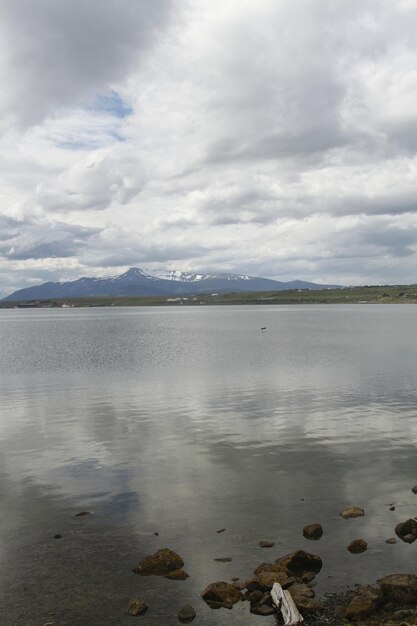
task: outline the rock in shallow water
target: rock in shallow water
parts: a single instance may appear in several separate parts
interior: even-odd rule
[[[303,536],[308,539],[317,540],[321,538],[323,534],[323,529],[320,523],[314,523],[308,525],[303,528]]]
[[[364,509],[360,507],[356,506],[347,506],[342,509],[339,514],[341,516],[345,519],[361,517],[364,516]]]
[[[163,548],[152,555],[145,556],[136,566],[133,571],[143,575],[165,575],[176,570],[180,570],[184,566],[184,562],[178,554],[167,548]]]
[[[399,523],[395,528],[395,532],[399,538],[408,543],[412,543],[417,537],[417,521],[411,518],[403,522]]]
[[[185,580],[190,576],[182,569],[178,569],[170,572],[168,574],[164,575],[164,578],[172,580],[176,580],[180,581]]]
[[[196,616],[196,612],[194,608],[190,605],[186,605],[182,607],[178,613],[178,618],[180,622],[184,623],[188,623],[192,622],[195,618]]]
[[[322,567],[322,561],[320,556],[309,553],[302,550],[300,550],[284,556],[276,560],[275,563],[286,567],[291,573],[300,578],[307,572],[318,573]]]
[[[354,539],[347,547],[347,548],[350,552],[354,554],[358,554],[363,552],[367,550],[367,545],[368,545],[366,541],[362,539]]]
[[[127,614],[132,616],[143,615],[148,610],[148,606],[142,597],[138,595],[138,597],[134,599],[130,602],[126,612]]]
[[[229,583],[221,581],[208,585],[201,595],[205,602],[214,608],[222,606],[229,608],[241,599],[241,592]]]
[[[268,616],[273,615],[276,613],[276,609],[274,607],[267,605],[263,604],[259,604],[251,607],[250,610],[251,613],[257,615],[264,616]]]

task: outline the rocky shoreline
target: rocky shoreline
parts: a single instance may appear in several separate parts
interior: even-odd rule
[[[316,577],[322,569],[322,560],[320,556],[301,549],[271,561],[264,561],[256,566],[251,577],[243,582],[235,577],[228,581],[220,580],[209,584],[201,593],[201,598],[213,609],[225,608],[230,609],[238,602],[247,602],[250,613],[259,616],[275,616],[278,624],[283,624],[281,613],[273,603],[271,589],[275,588],[288,591],[296,607],[303,617],[305,626],[343,626],[353,624],[366,626],[393,625],[408,626],[417,625],[417,574],[396,573],[384,577],[371,586],[357,585],[347,592],[327,594],[317,599],[314,588]],[[174,580],[185,580],[188,576],[184,569],[184,560],[169,548],[164,548],[138,562],[133,571],[143,576],[155,575]],[[411,518],[395,526],[396,537],[405,543],[413,543],[417,538],[417,518]],[[321,540],[323,529],[320,523],[313,523],[303,527],[303,537],[316,541]],[[347,520],[365,516],[364,508],[356,506],[347,506],[340,511],[340,516]],[[184,605],[177,615],[180,622],[189,623],[195,619],[197,613],[193,605]],[[367,543],[363,538],[354,539],[346,548],[354,555],[366,551]],[[129,607],[130,614],[144,614],[136,607],[146,610],[147,606],[143,599],[135,598]],[[272,548],[275,542],[259,541],[260,547]],[[389,543],[397,543],[395,536],[385,540]],[[218,558],[217,561],[230,561],[230,558]],[[417,493],[417,486],[411,490]]]

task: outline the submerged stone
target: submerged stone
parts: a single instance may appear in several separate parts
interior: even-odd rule
[[[178,618],[181,623],[188,623],[192,622],[195,618],[196,616],[196,612],[194,608],[190,605],[184,605],[180,610],[178,613]]]

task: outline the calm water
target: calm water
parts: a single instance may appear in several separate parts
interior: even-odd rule
[[[177,624],[176,612],[186,601],[195,605],[198,625],[274,624],[274,619],[250,616],[246,602],[231,610],[211,611],[198,596],[208,583],[236,576],[246,579],[258,563],[302,547],[323,556],[324,565],[317,590],[331,591],[397,571],[415,571],[417,544],[385,545],[397,522],[417,514],[417,498],[410,490],[417,481],[417,305],[391,305],[319,306],[83,309],[65,310],[0,310],[0,624],[6,626],[39,626],[51,620],[56,626],[123,625],[133,621],[122,614],[130,598],[143,591],[151,608],[141,622],[153,626]],[[190,577],[185,583],[135,575],[131,570],[141,557],[162,547],[169,547],[181,553]],[[304,524],[319,521],[325,532],[320,542],[309,542],[301,536]],[[367,514],[361,519],[344,521],[337,513],[345,504],[363,505]],[[345,545],[358,536],[368,540],[369,550],[360,556],[347,553]],[[259,549],[258,540],[276,541],[274,549]],[[74,514],[85,509],[93,515],[77,519]],[[215,557],[233,557],[230,563],[214,562]]]

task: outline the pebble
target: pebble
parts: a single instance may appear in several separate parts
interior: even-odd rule
[[[221,562],[231,562],[232,560],[232,558],[228,557],[220,557],[218,558],[214,558],[214,561]]]
[[[270,548],[274,547],[275,543],[274,542],[266,541],[259,541],[258,545],[262,548]]]
[[[60,534],[55,534],[53,538],[56,539],[61,539],[62,537],[62,535]]]
[[[88,511],[83,511],[81,512],[80,512],[76,514],[75,513],[75,517],[79,517],[86,516],[92,514]]]
[[[225,528],[221,528],[223,529],[220,529],[216,531],[218,534],[223,532],[227,529]]]

